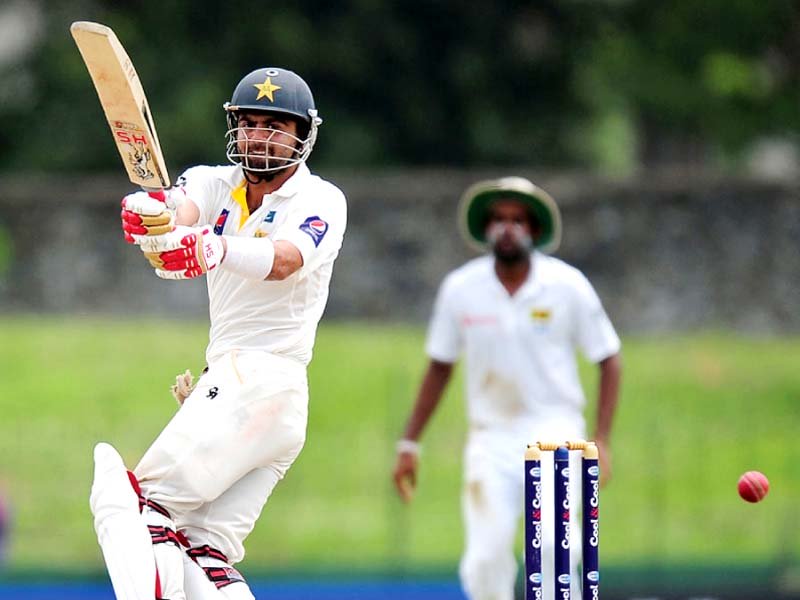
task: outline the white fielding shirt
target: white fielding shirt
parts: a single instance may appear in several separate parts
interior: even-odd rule
[[[590,361],[596,363],[619,352],[620,341],[593,287],[580,271],[558,259],[535,251],[529,278],[512,297],[496,276],[493,256],[484,256],[473,260],[448,274],[440,287],[429,327],[426,348],[429,357],[440,362],[454,363],[464,354],[468,421],[473,427],[504,426],[563,418],[568,421],[582,422],[585,399],[579,378],[576,351],[580,351]]]
[[[244,174],[240,166],[199,166],[188,169],[176,183],[200,209],[199,224],[210,224],[217,235],[253,237],[266,237],[273,241],[286,240],[295,245],[303,256],[303,267],[283,281],[251,280],[219,268],[207,273],[210,320],[209,344],[205,355],[209,365],[229,351],[264,351],[293,358],[307,365],[310,361],[318,323],[326,305],[333,265],[341,247],[346,226],[346,201],[342,192],[334,185],[311,173],[305,163],[301,163],[295,173],[275,192],[265,195],[261,206],[251,214],[247,206]]]

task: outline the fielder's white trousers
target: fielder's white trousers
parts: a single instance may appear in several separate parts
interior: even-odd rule
[[[527,444],[539,441],[560,441],[585,439],[583,420],[557,420],[510,428],[474,428],[470,431],[464,455],[464,483],[462,505],[465,528],[465,549],[460,565],[460,576],[463,588],[469,600],[514,600],[514,589],[518,564],[514,550],[524,505],[524,452]],[[554,593],[554,551],[553,454],[545,451],[542,458],[543,598],[552,598]],[[581,600],[578,564],[581,555],[580,530],[580,453],[570,452],[571,543],[572,581],[572,599]]]
[[[177,529],[186,535],[192,547],[208,545],[224,553],[233,565],[244,557],[243,541],[252,530],[271,492],[299,454],[304,444],[307,424],[308,391],[305,365],[295,360],[264,352],[232,352],[215,361],[199,380],[193,392],[147,451],[134,471],[145,497],[156,502],[168,510]]]

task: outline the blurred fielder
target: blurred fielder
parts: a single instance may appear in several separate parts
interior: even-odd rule
[[[263,67],[242,78],[225,107],[228,125],[227,156],[234,166],[198,166],[187,170],[173,189],[151,194],[140,192],[124,197],[122,215],[125,239],[138,245],[162,279],[184,279],[207,275],[210,311],[210,339],[206,352],[207,368],[193,389],[189,375],[179,377],[174,390],[182,405],[130,475],[117,452],[107,443],[95,448],[95,477],[90,498],[97,534],[118,599],[220,600],[254,598],[240,573],[232,567],[245,556],[243,545],[271,492],[301,451],[306,435],[308,393],[306,373],[317,327],[326,303],[333,264],[341,246],[346,223],[346,200],[338,188],[311,173],[305,163],[313,148],[320,122],[308,84],[292,71]]]
[[[474,259],[447,275],[440,288],[428,332],[426,348],[430,361],[403,437],[399,442],[394,477],[400,495],[408,502],[416,482],[418,467],[418,439],[439,402],[458,358],[464,355],[469,434],[464,456],[463,512],[467,542],[460,566],[461,583],[470,600],[513,600],[517,566],[513,547],[524,501],[523,461],[526,444],[538,441],[561,441],[585,438],[584,397],[577,371],[576,350],[599,365],[600,376],[597,420],[594,436],[600,450],[601,470],[607,480],[611,473],[608,444],[620,377],[620,341],[589,281],[576,269],[546,254],[557,249],[561,234],[560,212],[550,196],[525,178],[512,177],[474,184],[462,196],[460,220],[467,242],[483,250],[490,248],[493,254]],[[544,598],[553,598],[553,530],[544,528]],[[579,598],[580,579],[577,573],[580,551],[579,542],[572,545],[572,597]],[[543,468],[543,498],[552,499],[552,455],[545,453],[551,468]],[[553,502],[544,502],[542,522],[553,523]],[[581,540],[577,530],[577,516],[573,510],[571,541]],[[572,498],[580,496],[580,477],[572,477]],[[572,470],[579,473],[578,456]]]

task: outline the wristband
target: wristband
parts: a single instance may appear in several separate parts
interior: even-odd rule
[[[248,279],[263,280],[271,273],[275,256],[275,249],[271,240],[264,238],[250,238],[235,236],[224,236],[226,244],[226,252],[220,265],[221,269],[234,273]]]
[[[421,447],[419,443],[413,440],[407,439],[402,439],[397,442],[396,447],[396,451],[399,453],[408,453],[417,456],[420,454]]]

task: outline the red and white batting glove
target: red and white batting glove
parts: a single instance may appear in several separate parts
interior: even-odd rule
[[[143,237],[138,242],[145,256],[156,271],[156,275],[164,279],[187,279],[200,276],[217,267],[221,262],[225,254],[222,238],[212,232],[211,227],[207,225],[199,227],[178,226],[172,231],[163,235]]]
[[[123,198],[121,204],[122,208],[121,212],[122,226],[126,243],[139,244],[144,237],[161,235],[174,230],[175,212],[168,207],[168,197],[164,190],[155,192],[147,192],[141,191],[130,194]]]

